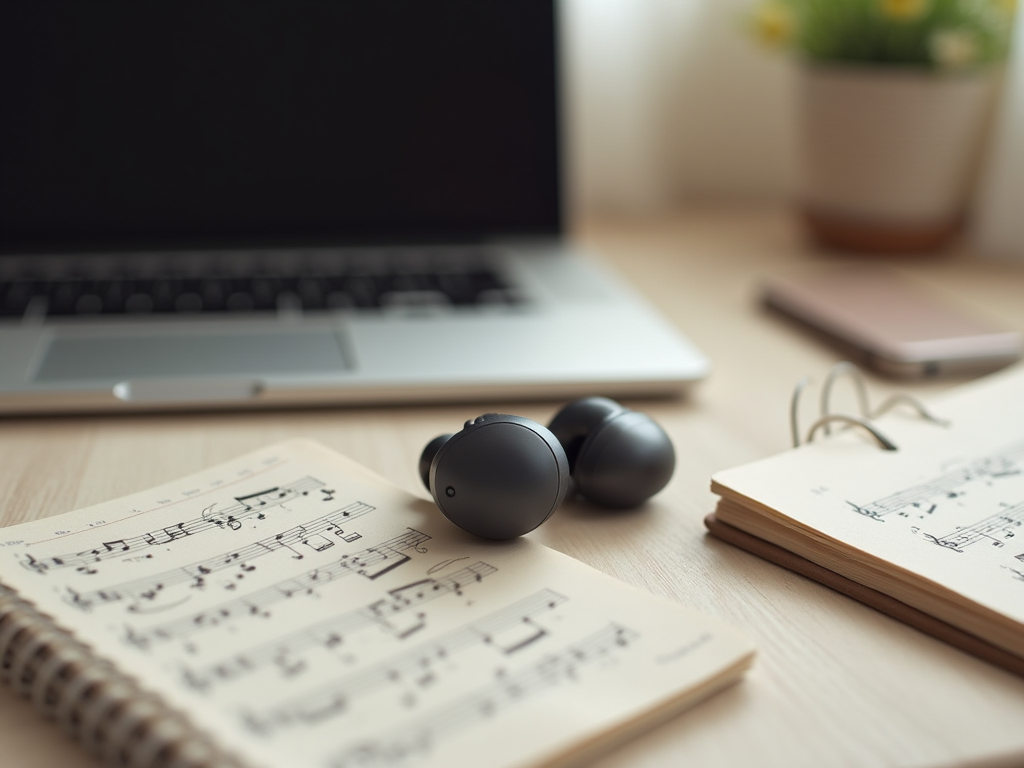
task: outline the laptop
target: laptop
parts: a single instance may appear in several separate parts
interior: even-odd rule
[[[0,414],[244,407],[674,394],[709,373],[706,356],[595,257],[577,252],[566,239],[559,107],[559,10],[550,0],[2,0],[0,15]]]

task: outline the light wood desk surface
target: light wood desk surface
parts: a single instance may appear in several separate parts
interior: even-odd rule
[[[595,768],[687,766],[1024,766],[1024,681],[965,655],[834,592],[705,536],[702,519],[716,503],[708,488],[712,472],[784,450],[789,444],[788,406],[793,384],[806,373],[820,382],[838,355],[821,343],[760,310],[755,299],[758,279],[781,269],[837,260],[806,247],[795,222],[783,209],[733,210],[695,209],[649,220],[583,222],[578,237],[621,271],[712,357],[716,370],[684,399],[627,403],[656,417],[672,437],[679,457],[677,472],[667,489],[642,509],[610,515],[570,503],[531,536],[625,581],[694,606],[746,630],[759,646],[759,658],[743,682],[602,758]],[[96,503],[175,478],[280,439],[306,435],[351,456],[403,487],[423,494],[415,468],[422,446],[436,434],[456,430],[466,419],[487,411],[518,413],[546,423],[560,402],[490,402],[479,405],[342,409],[262,413],[21,418],[0,420],[0,524],[10,524]],[[1024,329],[1024,265],[953,255],[889,260],[991,316]],[[0,764],[5,768],[96,768],[96,763],[7,689],[0,691]],[[925,397],[959,382],[950,380],[909,385],[871,378],[875,392],[909,390]]]

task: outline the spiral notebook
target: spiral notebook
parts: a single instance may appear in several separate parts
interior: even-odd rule
[[[707,616],[625,584],[525,538],[499,543],[474,538],[450,525],[431,504],[397,489],[350,460],[310,441],[288,441],[175,482],[97,506],[5,529],[0,540],[0,665],[4,679],[109,764],[142,768],[281,768],[542,766],[582,757],[636,734],[738,679],[754,657],[745,636]]]
[[[710,534],[817,581],[1010,672],[1024,677],[1024,367],[1019,366],[949,392],[925,408],[906,397],[889,401],[893,405],[909,405],[876,417],[861,387],[859,413],[831,412],[825,395],[822,419],[809,430],[812,438],[834,422],[846,422],[848,427],[773,457],[717,473],[712,477],[712,489],[721,499],[705,521]]]

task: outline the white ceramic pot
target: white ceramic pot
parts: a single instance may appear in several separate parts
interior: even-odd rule
[[[946,74],[920,69],[893,67],[841,67],[807,66],[800,69],[800,100],[803,161],[803,204],[806,221],[814,235],[827,244],[870,251],[912,251],[938,248],[958,229],[965,211],[988,122],[994,79],[990,72]]]

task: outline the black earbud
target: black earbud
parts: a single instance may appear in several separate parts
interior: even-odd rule
[[[551,421],[549,428],[565,450],[577,493],[595,504],[615,508],[637,506],[664,488],[675,470],[675,454],[672,443],[662,428],[647,415],[630,410],[615,401],[601,397],[589,397],[567,404]]]
[[[499,414],[486,414],[466,423],[458,434],[440,436],[428,443],[421,456],[419,464],[420,475],[444,515],[452,522],[470,533],[489,539],[510,539],[531,531],[547,519],[564,499],[570,483],[569,465],[564,450],[549,429],[526,418]]]
[[[419,464],[420,476],[446,518],[468,532],[488,539],[508,539],[527,533],[549,518],[565,497],[573,480],[576,492],[595,504],[617,508],[636,506],[665,487],[673,472],[676,459],[669,436],[651,419],[606,398],[590,397],[568,404],[554,418],[548,428],[523,417],[489,413],[468,422],[458,434],[437,436],[423,450]]]

